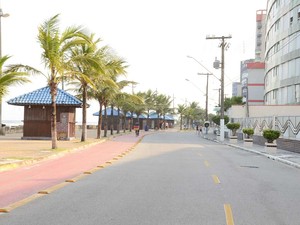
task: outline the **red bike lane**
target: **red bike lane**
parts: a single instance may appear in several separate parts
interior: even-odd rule
[[[129,134],[116,137],[106,141],[86,148],[82,150],[74,151],[63,156],[62,157],[49,159],[32,165],[23,167],[8,171],[0,172],[0,208],[4,208],[14,203],[22,200],[43,190],[66,181],[66,179],[71,179],[93,169],[97,168],[97,166],[102,165],[128,150],[136,144],[142,137],[137,138],[134,134]]]

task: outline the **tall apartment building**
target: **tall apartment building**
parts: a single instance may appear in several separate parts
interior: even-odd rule
[[[241,62],[241,78],[242,94],[243,100],[247,106],[252,105],[260,105],[264,104],[264,78],[265,66],[264,62],[265,48],[265,28],[266,10],[256,10],[256,29],[255,52],[255,60],[251,59],[247,60]]]
[[[265,104],[300,104],[300,0],[268,0],[267,5],[267,11],[265,45],[265,60],[266,64],[265,73],[265,97],[264,95]]]
[[[255,56],[255,60],[260,62],[264,61],[265,49],[265,26],[266,14],[266,10],[257,10],[256,13],[256,37]]]
[[[256,29],[255,52],[255,59],[250,59],[241,61],[240,77],[241,85],[241,92],[244,102],[247,106],[252,105],[260,105],[264,104],[264,80],[265,66],[264,62],[265,48],[265,28],[266,10],[256,10]]]

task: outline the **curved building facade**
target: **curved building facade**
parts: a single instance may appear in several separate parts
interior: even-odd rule
[[[300,104],[300,0],[268,0],[267,10],[265,42],[265,81],[264,79],[265,87],[265,91],[264,100],[266,105],[281,104]]]

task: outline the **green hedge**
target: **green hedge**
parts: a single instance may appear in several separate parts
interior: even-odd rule
[[[254,133],[254,129],[252,128],[245,128],[241,131],[243,131],[243,133],[247,135],[247,138],[250,138]]]
[[[263,137],[268,140],[266,141],[269,143],[274,143],[272,142],[280,137],[280,132],[276,130],[266,129],[267,130],[263,130]]]
[[[236,134],[236,130],[240,128],[240,124],[238,123],[229,123],[225,125],[227,126],[226,127],[232,131],[232,135],[235,136]]]

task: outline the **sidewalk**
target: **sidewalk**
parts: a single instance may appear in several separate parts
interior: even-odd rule
[[[132,151],[136,145],[146,135],[153,132],[142,132],[138,138],[133,132],[127,132],[119,135],[114,135],[101,142],[95,142],[89,145],[85,146],[78,150],[72,148],[64,151],[63,157],[53,150],[49,151],[51,154],[44,159],[48,160],[36,160],[35,164],[29,163],[27,167],[18,166],[14,169],[0,172],[0,184],[5,184],[0,186],[0,212],[8,212],[26,203],[50,193],[62,187],[73,183],[94,172],[111,165]],[[40,152],[41,150],[37,148],[37,144],[27,140],[26,143],[30,148]],[[0,140],[0,154],[3,150],[2,142],[6,140]],[[51,148],[51,141],[47,141],[48,148]],[[17,142],[23,140],[14,140],[13,147]],[[75,143],[78,144],[78,139]]]
[[[246,146],[243,140],[237,140],[237,143],[230,143],[229,139],[225,138],[224,142],[221,142],[217,140],[217,135],[216,135],[212,133],[207,133],[209,134],[203,134],[203,138],[220,143],[226,144],[226,145],[246,151],[265,156],[266,157],[273,160],[292,166],[300,169],[300,154],[280,149],[277,148],[276,151],[272,151],[272,152],[267,151],[265,147],[257,144],[252,144],[252,146]]]
[[[85,142],[80,142],[81,136],[81,129],[76,130],[76,131],[76,139],[69,141],[57,141],[58,149],[53,150],[51,140],[21,140],[22,133],[15,133],[7,134],[4,136],[0,136],[0,172],[9,170],[17,168],[26,165],[30,165],[50,158],[59,157],[70,152],[80,150],[106,141],[117,136],[131,133],[128,130],[125,134],[122,130],[118,135],[115,130],[112,136],[108,130],[107,137],[103,137],[104,132],[101,130],[101,138],[96,140],[96,129],[87,129],[87,138]]]

